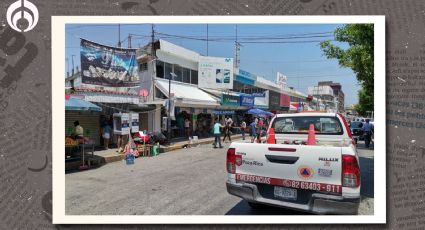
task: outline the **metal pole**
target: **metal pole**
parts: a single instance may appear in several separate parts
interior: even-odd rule
[[[209,43],[208,45],[209,38],[208,29],[208,23],[207,25],[207,29],[206,27],[207,31],[207,48],[206,46],[207,49],[207,53],[206,51],[208,57],[208,47]]]
[[[152,24],[151,27],[151,50],[152,64],[152,68],[155,70],[153,75],[152,78],[153,88],[152,89],[152,99],[154,102],[155,98],[155,77],[157,76],[156,73],[156,69],[155,64],[156,66],[156,59],[155,61],[156,56],[156,52],[154,48],[155,37],[154,24]],[[168,128],[168,125],[167,126]]]
[[[171,129],[170,125],[171,125],[170,119],[171,109],[171,75],[169,78],[169,93],[168,110],[167,127],[167,137],[170,142],[171,142],[171,132],[170,134]]]
[[[132,37],[130,33],[128,36],[128,48],[132,48],[131,39]]]
[[[118,47],[121,47],[120,33],[120,24],[118,24]]]
[[[75,75],[74,74],[74,56],[76,55],[71,55],[72,59],[72,72],[71,70],[72,74],[71,76]]]
[[[66,58],[67,68],[67,77],[69,77],[69,60],[70,59]]]

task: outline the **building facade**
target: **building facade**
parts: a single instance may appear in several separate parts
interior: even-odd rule
[[[319,86],[323,86],[326,85],[331,87],[333,91],[334,96],[336,99],[338,104],[337,109],[339,112],[343,113],[345,109],[344,110],[345,106],[344,100],[345,102],[345,96],[342,90],[342,87],[340,83],[338,83],[331,81],[323,81],[318,83]]]
[[[282,76],[275,83],[263,77],[238,68],[234,67],[232,58],[203,56],[196,52],[163,40],[158,40],[136,50],[136,57],[138,65],[138,77],[141,84],[137,87],[107,87],[82,83],[81,74],[76,74],[66,78],[66,86],[72,89],[74,93],[102,107],[103,111],[98,115],[99,121],[95,130],[97,133],[103,120],[109,119],[113,113],[122,112],[128,112],[139,113],[140,130],[170,132],[172,138],[180,138],[195,135],[202,137],[211,135],[211,127],[216,117],[223,121],[225,117],[231,117],[237,127],[243,119],[247,122],[251,119],[245,112],[251,108],[258,108],[271,111],[275,113],[297,112],[316,109],[311,105],[320,106],[319,98],[314,98],[308,102],[306,95],[290,87],[282,87]],[[96,119],[91,117],[90,123],[94,124]],[[96,137],[97,142],[101,143],[101,138]],[[74,113],[71,119],[75,119],[76,115]],[[170,128],[167,123],[169,120],[171,124]],[[71,120],[67,123],[71,124]]]

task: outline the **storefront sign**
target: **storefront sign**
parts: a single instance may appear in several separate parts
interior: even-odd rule
[[[216,115],[231,115],[235,114],[235,111],[231,110],[213,110],[213,114]]]
[[[200,88],[221,89],[233,89],[233,58],[211,57],[204,56],[200,56],[199,59],[198,72],[199,78],[198,85]]]
[[[290,106],[290,96],[285,94],[280,94],[280,107],[283,108],[289,108]]]
[[[280,87],[283,90],[287,88],[287,77],[283,74],[279,72],[277,72],[277,75],[276,82]]]
[[[270,91],[269,94],[269,109],[272,110],[279,110],[280,108],[280,94],[276,92],[272,91]]]
[[[240,69],[238,75],[236,75],[236,81],[237,81],[243,84],[250,85],[255,85],[256,78],[255,75],[252,74],[246,71]]]
[[[239,106],[240,104],[240,97],[235,95],[223,94],[222,95],[221,100],[221,104],[227,106]]]
[[[266,92],[262,92],[260,93],[252,93],[252,96],[257,97],[265,97],[266,96]]]
[[[241,95],[240,98],[240,106],[242,106],[253,107],[254,105],[254,97],[252,96],[245,95]]]
[[[269,105],[269,92],[268,90],[263,93],[255,93],[251,94],[255,97],[254,100],[254,107],[265,109],[268,109]]]

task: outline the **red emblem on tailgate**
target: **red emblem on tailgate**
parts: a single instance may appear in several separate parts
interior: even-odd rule
[[[314,173],[313,169],[307,166],[300,166],[298,169],[298,173],[299,177],[306,180],[310,179],[313,175]]]

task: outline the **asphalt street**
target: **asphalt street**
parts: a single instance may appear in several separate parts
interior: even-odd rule
[[[202,145],[198,147],[178,150],[161,154],[155,157],[137,158],[134,165],[126,165],[125,161],[109,163],[98,168],[85,171],[66,174],[66,215],[72,215],[217,215],[305,215],[306,213],[285,209],[270,207],[258,210],[251,209],[248,203],[237,197],[227,194],[225,183],[227,176],[225,167],[226,151],[230,143],[226,143],[224,149],[213,149],[211,145]],[[362,149],[363,143],[359,142],[360,165],[362,174],[362,201],[360,205],[359,214],[368,215],[373,215],[373,174],[374,170],[373,157],[373,150]]]

